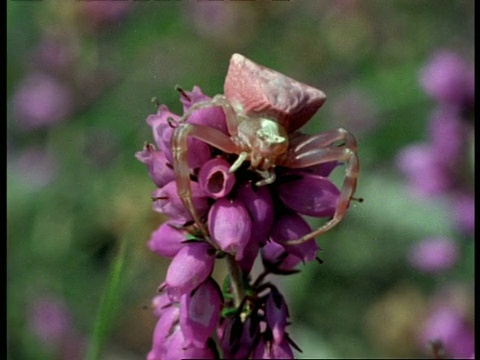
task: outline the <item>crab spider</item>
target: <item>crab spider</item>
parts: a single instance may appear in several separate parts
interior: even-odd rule
[[[257,64],[239,54],[234,54],[231,59],[224,87],[224,95],[216,95],[212,99],[194,104],[177,123],[172,140],[173,164],[179,196],[200,230],[208,240],[209,234],[193,204],[187,155],[188,150],[187,143],[188,137],[196,138],[225,153],[239,155],[228,171],[234,172],[245,162],[249,162],[250,169],[260,174],[262,179],[255,184],[259,186],[270,184],[275,180],[275,167],[279,166],[295,169],[336,161],[346,163],[346,171],[339,199],[333,217],[319,228],[299,238],[286,241],[288,245],[300,244],[328,231],[343,219],[356,187],[359,165],[355,138],[347,130],[340,128],[309,136],[296,131],[310,119],[325,101],[326,97],[323,92],[308,85],[301,83],[275,71]],[[187,123],[187,119],[195,110],[219,105],[225,113],[229,136],[214,128]]]

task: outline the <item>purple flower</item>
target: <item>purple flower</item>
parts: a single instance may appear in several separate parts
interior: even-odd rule
[[[475,199],[473,195],[463,194],[458,195],[454,196],[453,201],[452,212],[454,220],[458,229],[464,233],[473,235],[475,228]]]
[[[174,131],[175,123],[180,120],[180,116],[174,114],[164,105],[160,105],[156,114],[150,115],[146,121],[152,128],[154,138],[159,150],[163,152],[166,158],[170,164],[173,164],[173,156],[171,148],[171,142]],[[189,167],[193,169],[199,167],[211,157],[209,145],[199,140],[190,137],[187,141],[188,151],[188,161]],[[171,123],[167,120],[171,118]]]
[[[185,339],[185,346],[204,347],[207,342],[208,338],[212,335],[218,324],[220,316],[220,310],[222,303],[220,291],[213,279],[209,278],[191,293],[182,295],[180,302],[180,326]]]
[[[275,242],[281,244],[285,241],[298,239],[312,231],[310,226],[302,217],[294,213],[283,215],[277,219],[270,234],[270,239]],[[319,248],[314,239],[312,239],[301,244],[295,245],[283,245],[286,252],[299,258],[303,262],[308,262],[314,260],[319,249]]]
[[[420,144],[416,145],[411,145],[401,151],[398,155],[396,161],[397,166],[402,173],[406,176],[410,187],[416,195],[425,197],[442,194],[450,189],[452,185],[452,179],[450,174],[446,172],[442,162],[443,160],[441,154],[437,150],[426,144]]]
[[[212,206],[209,212],[208,219],[208,227],[212,238],[224,252],[235,255],[236,260],[241,260],[243,256],[243,251],[251,236],[252,223],[248,212],[243,204],[237,200],[229,200],[225,198],[220,198]]]
[[[452,105],[461,106],[473,102],[474,96],[474,71],[460,56],[453,52],[448,50],[439,50],[434,54],[430,60],[421,71],[420,76],[420,82],[425,92],[438,102]]]
[[[159,318],[162,316],[166,309],[170,308],[173,303],[171,299],[169,297],[167,293],[162,293],[159,295],[155,296],[152,300],[152,306],[154,310],[154,314]]]
[[[465,152],[465,147],[468,131],[466,122],[459,117],[458,111],[451,108],[438,108],[433,114],[429,121],[429,125],[430,145],[434,152],[441,154],[436,158],[443,164],[450,167],[456,167],[461,160]]]
[[[245,206],[252,220],[252,234],[254,234],[257,239],[264,243],[274,220],[274,205],[269,188],[265,186],[259,187],[255,187],[250,180],[244,183],[239,185],[236,196]]]
[[[211,348],[207,346],[207,344],[203,347],[198,347],[191,345],[185,347],[185,338],[183,333],[180,328],[177,328],[174,333],[170,337],[170,341],[166,344],[165,348],[165,353],[164,357],[153,358],[148,360],[168,360],[191,359],[214,359],[214,353]]]
[[[271,330],[274,342],[278,344],[282,343],[283,339],[284,339],[285,329],[287,325],[288,310],[287,306],[283,297],[280,293],[276,288],[272,288],[272,289],[267,298],[265,308],[265,316],[268,328]]]
[[[35,302],[32,307],[31,324],[32,329],[37,336],[46,344],[60,344],[65,335],[71,327],[71,321],[70,314],[65,304],[61,301],[55,298],[44,297]]]
[[[262,338],[257,345],[252,354],[252,358],[257,359],[293,359],[294,357],[293,352],[289,343],[285,337],[279,344],[270,340],[266,340],[265,338]]]
[[[221,347],[225,358],[230,359],[248,359],[251,352],[260,335],[260,326],[258,318],[256,315],[250,315],[243,323],[238,316],[234,316],[225,320],[218,332],[218,336],[220,340]]]
[[[459,251],[455,242],[448,238],[438,237],[433,237],[422,240],[414,245],[410,252],[409,259],[411,265],[417,269],[426,272],[435,273],[444,271],[452,267],[457,262],[459,255]]]
[[[148,244],[149,249],[159,255],[169,258],[173,258],[180,250],[183,247],[186,240],[184,232],[178,229],[179,225],[177,225],[171,222],[165,222],[156,230],[152,234]]]
[[[172,168],[166,157],[164,152],[159,151],[154,149],[156,148],[152,145],[148,144],[144,148],[143,150],[136,153],[135,155],[138,160],[143,163],[147,165],[147,169],[152,180],[158,187],[162,187],[175,179],[175,176]]]
[[[235,183],[235,176],[233,173],[229,173],[230,164],[225,160],[221,158],[214,158],[204,163],[200,169],[198,176],[199,184],[204,193],[208,196],[215,199],[221,198],[227,196],[232,189]]]
[[[340,193],[335,184],[327,178],[320,176],[304,172],[292,172],[284,173],[279,180],[279,185],[277,185],[278,194],[283,203],[292,210],[301,214],[318,217],[329,217],[333,216]]]
[[[264,266],[269,271],[273,273],[278,273],[289,272],[295,269],[298,264],[302,262],[301,258],[295,255],[288,252],[285,247],[276,242],[272,241],[268,241],[265,246],[261,248],[261,255]]]
[[[158,360],[162,359],[166,351],[166,346],[168,338],[175,324],[179,318],[179,308],[175,306],[170,306],[164,310],[156,325],[153,336],[152,347],[150,351],[147,356],[147,360]]]
[[[475,342],[473,330],[465,322],[465,321],[455,308],[443,305],[435,307],[427,319],[425,324],[421,332],[420,340],[423,347],[431,341],[440,341],[448,355],[454,358],[464,358],[469,356],[475,351]]]
[[[197,110],[193,112],[187,121],[188,123],[206,126],[214,128],[226,134],[228,134],[225,115],[221,107],[215,106],[217,107],[209,107]],[[185,113],[193,105],[196,103],[210,100],[211,98],[205,95],[198,86],[194,86],[192,92],[182,92],[180,99],[184,106],[183,108]]]
[[[173,298],[177,298],[184,294],[188,294],[207,279],[210,275],[213,269],[215,257],[212,253],[212,247],[206,243],[192,242],[184,245],[173,259],[168,268],[165,282],[168,294]]]
[[[23,80],[16,91],[13,98],[13,110],[20,126],[26,130],[31,130],[50,126],[63,120],[72,113],[73,101],[73,97],[70,89],[48,74],[42,73],[32,73]]]
[[[32,331],[44,345],[56,354],[58,359],[73,360],[82,358],[84,345],[83,340],[76,331],[69,310],[66,305],[61,299],[51,296],[45,296],[37,299],[31,306],[29,313],[29,325]]]
[[[189,211],[185,208],[183,203],[179,196],[176,183],[175,181],[172,181],[163,187],[155,190],[152,194],[152,198],[154,199],[153,210],[166,215],[178,221],[188,221],[193,219]],[[208,209],[209,205],[206,197],[201,190],[197,182],[191,182],[192,194],[192,201],[199,214],[204,214]]]

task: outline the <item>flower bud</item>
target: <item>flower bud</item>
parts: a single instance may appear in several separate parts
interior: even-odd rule
[[[229,194],[235,183],[235,176],[233,173],[229,173],[230,164],[225,160],[221,158],[213,158],[203,164],[199,171],[198,178],[199,184],[205,194],[210,197],[216,199],[224,197]]]
[[[219,199],[211,206],[208,217],[208,227],[212,238],[219,246],[224,251],[234,256],[237,261],[242,259],[244,249],[250,238],[252,223],[248,212],[243,204],[237,200],[232,201],[225,198]]]
[[[153,360],[162,359],[165,352],[167,339],[175,323],[178,319],[179,315],[179,307],[172,306],[167,308],[157,322],[154,332],[153,336],[152,347],[150,351],[147,356],[147,360]]]
[[[262,338],[257,345],[254,350],[252,354],[252,358],[257,359],[280,359],[284,360],[289,359],[294,359],[294,354],[288,341],[285,337],[280,344]]]
[[[409,259],[411,264],[417,269],[427,272],[436,273],[450,269],[457,261],[459,257],[459,250],[456,244],[452,239],[441,237],[434,237],[425,239],[415,244],[411,250]]]
[[[136,158],[141,162],[147,165],[147,167],[150,176],[153,181],[158,187],[162,187],[171,181],[175,179],[175,175],[172,168],[167,165],[168,161],[164,153],[155,149],[153,145],[146,145],[142,151],[135,154]]]
[[[171,147],[171,143],[175,128],[175,124],[181,117],[169,111],[168,107],[162,104],[158,109],[158,113],[147,117],[147,122],[152,128],[155,141],[160,151],[164,153],[169,163],[173,164],[173,156]],[[187,149],[184,150],[188,152],[188,163],[190,168],[195,168],[201,165],[211,157],[209,145],[197,139],[190,137],[187,141]],[[173,119],[173,124],[168,123],[168,119]]]
[[[275,223],[270,234],[270,239],[280,244],[282,244],[287,252],[287,253],[292,254],[299,258],[304,262],[315,260],[319,248],[314,239],[309,240],[300,244],[294,245],[283,245],[282,243],[285,241],[298,239],[312,231],[310,225],[299,215],[294,213],[282,215]]]
[[[295,255],[288,253],[285,247],[273,241],[267,241],[264,247],[261,248],[261,254],[263,263],[265,268],[274,273],[280,273],[284,271],[290,271],[294,269],[298,264],[302,262],[302,259]]]
[[[440,50],[432,56],[430,60],[421,71],[420,76],[420,82],[425,92],[438,102],[459,106],[463,106],[470,103],[474,98],[474,73],[473,69],[469,67],[465,60],[455,53],[448,50]]]
[[[251,181],[247,181],[239,186],[237,194],[237,198],[244,204],[247,209],[252,221],[252,233],[256,234],[257,239],[263,243],[266,241],[266,237],[272,225],[274,218],[274,205],[268,186],[254,187]]]
[[[284,338],[285,329],[287,325],[288,310],[284,298],[276,288],[272,288],[271,292],[268,295],[265,306],[265,316],[268,328],[272,331],[273,339],[275,343],[280,344]]]
[[[218,287],[210,277],[190,294],[184,294],[180,299],[180,326],[185,339],[185,346],[203,347],[215,329],[218,323],[222,301]]]
[[[180,328],[178,328],[170,337],[170,341],[168,342],[168,346],[166,347],[165,356],[154,360],[168,360],[191,359],[214,359],[214,353],[205,343],[203,347],[197,347],[192,345],[188,346],[184,346],[185,341],[185,337]]]
[[[212,247],[206,243],[192,242],[184,245],[172,260],[168,268],[165,282],[167,291],[171,298],[177,298],[182,295],[189,293],[206,279],[212,273],[215,257],[211,253]]]
[[[169,298],[167,293],[162,293],[159,295],[155,296],[152,300],[153,314],[159,318],[162,316],[166,309],[168,309],[173,303],[170,298]]]
[[[288,180],[284,177],[286,181],[281,181],[277,187],[279,196],[283,203],[289,208],[301,214],[318,217],[332,217],[335,212],[336,206],[340,193],[336,185],[327,178],[313,174],[297,172],[291,172],[292,179]]]
[[[172,181],[163,187],[155,190],[152,195],[154,199],[153,210],[166,215],[171,218],[178,221],[188,221],[193,220],[193,218],[189,211],[184,207],[183,203],[178,194],[177,186],[175,181]],[[193,204],[199,215],[205,214],[209,207],[207,199],[196,182],[191,182],[192,196]]]
[[[161,256],[169,258],[173,258],[184,245],[185,237],[184,232],[178,229],[170,222],[164,222],[158,229],[153,232],[149,241],[147,245],[151,251],[156,253]]]

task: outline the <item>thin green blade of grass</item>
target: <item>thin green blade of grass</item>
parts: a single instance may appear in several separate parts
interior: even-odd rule
[[[96,315],[92,335],[87,350],[85,360],[98,360],[112,326],[113,320],[115,314],[121,299],[122,289],[122,280],[124,271],[127,242],[123,241],[120,245],[118,252],[111,266],[110,272],[106,284],[105,291],[103,295]]]

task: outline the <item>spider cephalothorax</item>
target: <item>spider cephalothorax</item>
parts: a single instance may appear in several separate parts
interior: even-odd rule
[[[326,97],[323,92],[310,86],[292,79],[280,73],[257,64],[239,54],[234,54],[231,59],[224,87],[224,95],[216,95],[212,99],[194,104],[177,123],[172,140],[173,163],[179,196],[202,232],[208,239],[208,233],[193,204],[187,155],[188,151],[188,138],[192,137],[204,142],[226,154],[234,154],[238,155],[228,171],[235,172],[245,163],[249,162],[249,168],[259,174],[262,179],[256,182],[257,186],[268,185],[275,181],[275,166],[294,169],[304,168],[330,162],[346,163],[346,173],[334,216],[324,225],[299,239],[289,240],[287,244],[296,244],[304,242],[327,231],[342,220],[356,187],[356,181],[359,169],[355,139],[349,132],[341,128],[328,131],[313,135],[300,134],[297,130],[307,122],[325,102]],[[193,124],[185,122],[195,111],[213,106],[221,107],[225,114],[228,135],[212,127]]]

